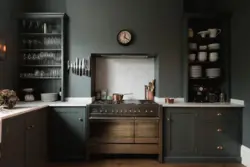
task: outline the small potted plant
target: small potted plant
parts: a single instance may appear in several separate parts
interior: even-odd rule
[[[17,96],[15,91],[7,89],[3,89],[5,90],[0,90],[0,105],[3,105],[5,108],[10,109],[14,108],[14,107],[19,99]]]

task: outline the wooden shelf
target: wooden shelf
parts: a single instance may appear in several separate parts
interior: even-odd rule
[[[48,51],[52,52],[55,51],[61,51],[61,49],[21,49],[21,52],[35,52]]]
[[[20,33],[21,36],[61,36],[61,33]]]
[[[20,65],[23,67],[46,67],[44,68],[49,67],[61,67],[61,65]]]

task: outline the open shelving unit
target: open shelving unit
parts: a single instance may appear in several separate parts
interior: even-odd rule
[[[34,90],[35,100],[40,100],[40,93],[58,93],[59,100],[64,101],[65,92],[64,89],[64,81],[65,49],[65,37],[66,33],[65,29],[67,17],[65,13],[24,13],[19,16],[18,20],[19,36],[19,66],[20,64],[19,73],[19,96],[22,101],[25,94],[22,90],[25,88],[33,88]],[[59,96],[59,92],[61,92],[61,96]]]
[[[184,47],[183,51],[184,57],[184,77],[185,85],[184,83],[185,99],[188,102],[219,102],[220,93],[223,93],[226,97],[226,101],[230,101],[230,18],[231,18],[230,14],[200,14],[185,14],[184,25],[184,41],[183,45]],[[213,29],[222,30],[216,37],[209,36],[209,29]],[[206,71],[211,69],[215,70],[216,69],[220,71],[220,75],[213,77]],[[209,59],[210,53],[214,53],[214,52],[218,54],[218,58],[215,62]],[[206,52],[205,60],[200,59],[200,52]],[[210,48],[211,44],[219,44],[219,48]],[[201,36],[201,31],[205,31],[206,36]],[[193,56],[193,55],[195,55],[195,60]],[[204,47],[206,48],[199,48]]]

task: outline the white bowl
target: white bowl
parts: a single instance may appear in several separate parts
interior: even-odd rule
[[[41,100],[44,102],[51,102],[59,100],[58,99],[58,93],[41,93]]]
[[[209,44],[208,46],[209,50],[215,50],[220,49],[220,44],[218,43],[212,43],[214,44]]]
[[[202,45],[198,47],[200,48],[198,49],[202,50],[206,50],[207,49],[207,45]]]

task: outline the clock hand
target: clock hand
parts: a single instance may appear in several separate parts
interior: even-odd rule
[[[127,34],[124,34],[124,38],[128,40],[127,36],[125,35]]]

